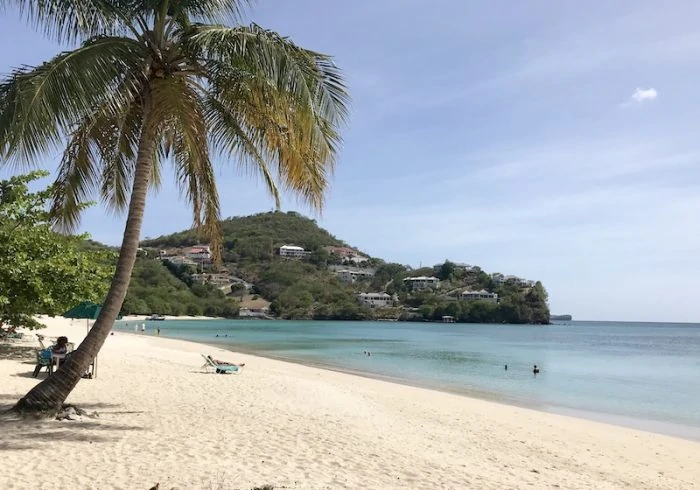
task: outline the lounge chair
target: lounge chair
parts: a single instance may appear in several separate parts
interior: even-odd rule
[[[43,367],[46,367],[49,375],[53,373],[53,360],[50,355],[48,356],[42,355],[43,350],[36,350],[36,365],[32,376],[36,378]]]
[[[213,368],[217,374],[231,373],[236,373],[240,370],[239,367],[234,365],[220,364],[217,363],[209,356],[202,355],[206,362],[202,367],[208,372],[209,368]]]

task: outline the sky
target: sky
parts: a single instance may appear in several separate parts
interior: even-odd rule
[[[569,313],[582,320],[700,321],[700,266],[698,220],[700,209],[700,33],[697,29],[700,3],[688,0],[661,4],[655,1],[549,1],[383,0],[356,0],[352,2],[259,0],[246,19],[288,36],[304,47],[331,54],[347,76],[352,98],[351,119],[344,131],[344,145],[322,215],[315,215],[289,197],[282,208],[310,215],[333,234],[373,256],[418,267],[450,260],[478,265],[488,272],[500,272],[542,281],[549,293],[552,313]],[[37,64],[62,49],[24,25],[14,12],[0,16],[0,73],[22,64]],[[261,183],[252,180],[221,160],[218,180],[224,217],[270,211],[273,206]],[[171,177],[161,191],[149,198],[142,236],[154,237],[190,227],[191,216]],[[120,243],[124,219],[96,206],[85,214],[81,227],[95,239],[110,244]],[[41,166],[55,170],[58,154],[48,155]]]

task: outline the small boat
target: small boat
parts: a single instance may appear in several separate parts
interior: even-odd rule
[[[154,314],[146,318],[147,321],[164,321],[165,319],[165,317],[161,315]]]

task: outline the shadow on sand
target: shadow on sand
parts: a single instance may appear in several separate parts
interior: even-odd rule
[[[0,394],[0,450],[12,450],[35,449],[45,443],[77,442],[102,443],[112,443],[120,439],[120,434],[126,431],[140,431],[145,429],[139,426],[118,423],[117,416],[122,415],[144,413],[137,411],[122,411],[116,410],[122,405],[105,403],[80,404],[80,407],[90,413],[98,410],[99,417],[94,419],[85,417],[79,420],[64,420],[21,418],[9,411],[21,395]]]

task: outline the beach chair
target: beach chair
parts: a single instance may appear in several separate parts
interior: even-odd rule
[[[35,368],[33,372],[33,377],[36,378],[40,372],[43,367],[46,367],[49,374],[53,373],[53,361],[50,355],[45,355],[46,349],[36,350],[36,364]]]
[[[239,367],[234,365],[230,365],[218,364],[209,356],[202,355],[206,362],[202,367],[209,373],[209,368],[213,368],[217,374],[231,373],[236,373],[239,371]]]

